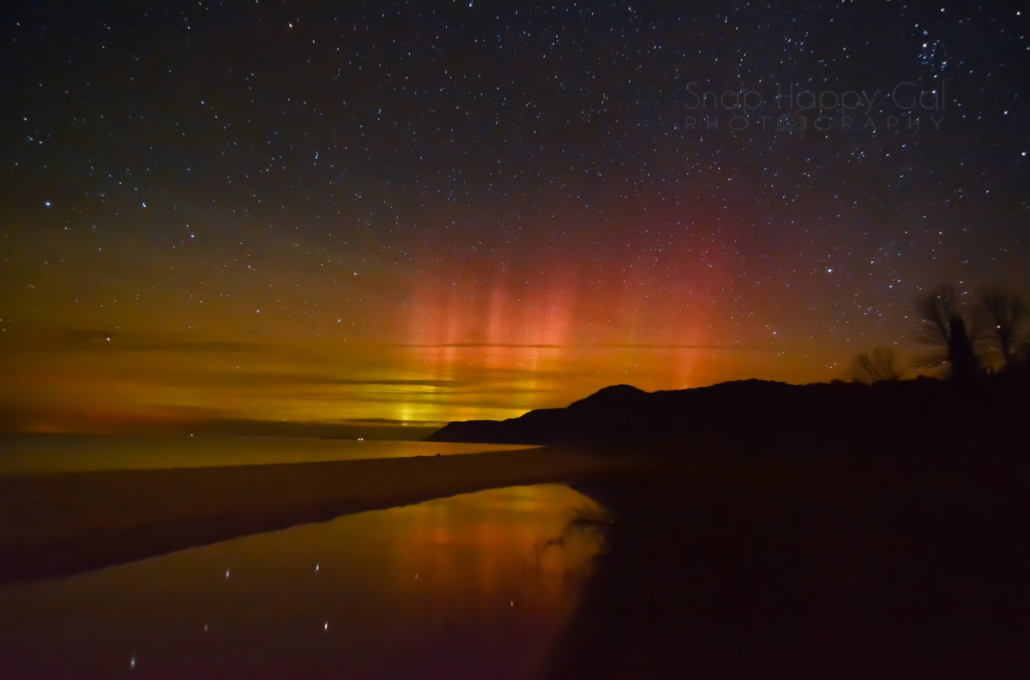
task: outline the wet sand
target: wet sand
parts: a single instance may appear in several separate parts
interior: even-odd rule
[[[0,478],[0,584],[21,580],[74,574],[253,533],[279,529],[302,523],[326,521],[344,514],[405,505],[441,497],[506,486],[573,481],[626,469],[635,463],[572,450],[532,449],[460,455],[316,463],[160,470],[136,470],[40,475]]]

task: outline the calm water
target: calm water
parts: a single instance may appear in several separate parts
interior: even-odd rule
[[[440,454],[446,455],[508,449],[527,448],[514,445],[448,444],[402,441],[358,441],[352,440],[228,437],[102,437],[55,435],[18,435],[0,437],[0,475],[97,470],[197,467],[403,457]]]
[[[518,678],[529,675],[576,606],[580,584],[598,545],[574,533],[561,545],[547,544],[560,536],[577,509],[593,503],[564,485],[537,485],[479,492],[405,507],[341,517],[335,521],[242,538],[65,579],[0,587],[0,677],[9,678]]]

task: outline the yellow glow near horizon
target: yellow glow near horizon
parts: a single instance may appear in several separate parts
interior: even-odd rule
[[[328,423],[369,419],[428,424],[470,419],[515,417],[533,408],[563,406],[610,384],[629,383],[646,390],[683,388],[753,377],[802,382],[833,377],[831,351],[796,347],[789,355],[776,350],[773,334],[728,326],[712,296],[693,295],[687,286],[682,295],[649,295],[630,272],[618,280],[588,269],[550,271],[532,278],[499,273],[489,267],[477,275],[389,277],[351,282],[359,303],[346,318],[335,312],[307,313],[313,302],[281,291],[274,306],[251,288],[183,308],[182,295],[163,286],[160,298],[146,302],[119,292],[130,284],[124,281],[102,293],[118,301],[94,318],[83,314],[80,304],[66,305],[58,292],[84,283],[82,278],[58,276],[34,280],[53,300],[49,323],[14,323],[0,339],[0,364],[6,389],[0,397],[0,425],[9,430],[60,431],[105,431],[151,424],[200,423],[214,419],[302,423]],[[266,276],[294,280],[301,270],[285,269]],[[30,299],[24,299],[14,317],[30,318]],[[325,306],[335,292],[325,291]]]

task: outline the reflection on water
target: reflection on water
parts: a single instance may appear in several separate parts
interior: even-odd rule
[[[485,491],[405,507],[341,517],[331,522],[247,537],[61,580],[14,585],[0,590],[0,678],[80,677],[87,678],[524,678],[573,610],[580,583],[598,546],[584,537],[546,545],[561,533],[577,510],[594,504],[564,485],[540,485]]]
[[[156,469],[286,463],[381,458],[409,457],[438,454],[445,455],[526,448],[518,445],[460,444],[403,441],[363,441],[332,439],[261,438],[247,437],[104,437],[61,435],[15,435],[0,437],[0,475],[122,469]]]

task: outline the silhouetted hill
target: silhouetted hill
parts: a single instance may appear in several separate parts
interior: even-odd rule
[[[1027,433],[1026,415],[1030,402],[1030,384],[1024,375],[1003,375],[963,384],[924,378],[908,381],[883,382],[870,385],[837,382],[801,385],[755,380],[728,382],[707,387],[648,393],[625,384],[605,388],[564,408],[533,410],[518,418],[501,421],[471,421],[451,423],[430,436],[428,441],[535,444],[709,435],[760,439],[786,435],[823,436],[868,440],[886,437],[922,437],[932,439],[953,435],[974,435],[986,431],[1016,438]]]

